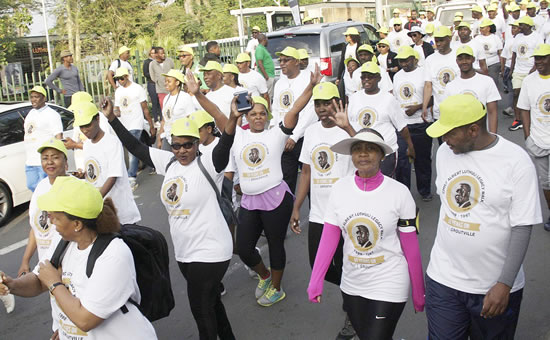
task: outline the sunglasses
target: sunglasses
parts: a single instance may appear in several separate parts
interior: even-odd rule
[[[191,141],[193,142],[188,142],[181,144],[174,143],[170,145],[173,150],[180,150],[183,146],[183,148],[188,150],[192,148],[196,143],[196,141]]]
[[[177,57],[182,58],[188,57],[193,55],[190,54],[182,54]]]

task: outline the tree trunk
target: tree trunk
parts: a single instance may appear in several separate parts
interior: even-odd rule
[[[74,40],[73,31],[74,27],[73,12],[73,5],[72,0],[67,0],[66,3],[66,17],[67,15],[66,26],[67,36],[69,49],[73,54],[74,52]]]

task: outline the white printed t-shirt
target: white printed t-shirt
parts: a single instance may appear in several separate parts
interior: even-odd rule
[[[511,66],[512,54],[512,49],[514,41],[515,38],[512,35],[510,39],[505,41],[501,54],[501,57],[506,59],[505,66],[509,68]]]
[[[196,160],[187,165],[181,165],[178,161],[174,161],[166,171],[166,167],[173,157],[174,153],[149,147],[151,159],[159,175],[165,175],[160,192],[160,198],[168,213],[171,237],[173,242],[176,260],[183,263],[198,262],[205,262],[209,263],[226,261],[231,259],[233,246],[230,232],[219,205],[214,191],[205,176],[200,169]],[[201,159],[205,168],[213,179],[218,175],[212,163],[206,159]]]
[[[143,87],[138,84],[132,82],[128,87],[119,86],[115,92],[115,107],[119,107],[120,111],[120,115],[119,119],[123,125],[128,131],[135,130],[143,130],[144,124],[144,115],[141,103],[147,100],[147,95]]]
[[[243,87],[245,87],[252,96],[259,96],[268,92],[267,83],[264,77],[255,71],[251,70],[246,73],[239,73],[238,77],[240,82]]]
[[[202,163],[213,164],[213,151],[215,147],[219,142],[220,139],[216,136],[211,143],[207,145],[199,144],[199,150],[202,154],[201,159]],[[213,178],[217,185],[219,191],[221,192],[223,183],[224,175],[224,171],[216,174]]]
[[[388,72],[383,71],[379,74],[381,75],[381,79],[378,85],[381,91],[388,92],[393,91],[393,84]],[[351,79],[353,84],[350,86],[350,90],[354,90],[354,93],[363,90],[361,77],[362,73],[360,67],[353,74]]]
[[[451,47],[454,53],[453,54],[455,58],[455,65],[456,63],[456,50],[460,47],[466,45],[472,48],[474,54],[475,60],[473,64],[474,68],[480,70],[479,60],[486,60],[486,56],[484,48],[478,40],[474,39],[470,39],[467,43],[463,43],[459,40],[451,43]]]
[[[384,177],[382,184],[377,188],[371,191],[362,191],[356,185],[354,176],[349,176],[339,180],[333,187],[329,199],[325,216],[325,222],[341,227],[344,243],[343,252],[344,256],[342,277],[340,287],[344,293],[375,300],[397,303],[408,301],[410,282],[407,262],[402,251],[397,231],[398,219],[413,219],[416,215],[416,209],[414,201],[408,189],[402,184],[388,177]],[[399,232],[417,232],[414,227],[399,228]]]
[[[389,32],[388,36],[387,38],[390,44],[390,50],[396,53],[397,53],[400,47],[405,45],[409,46],[413,43],[411,39],[408,35],[408,30],[402,29],[401,31],[397,32],[393,31]]]
[[[105,134],[97,143],[93,143],[89,139],[84,142],[83,146],[85,179],[99,190],[110,177],[116,177],[115,183],[105,197],[111,197],[117,210],[117,215],[121,224],[132,224],[137,222],[142,218],[135,202],[129,182],[125,164],[122,144],[117,137],[109,134]]]
[[[543,79],[537,70],[525,78],[522,86],[517,105],[518,108],[524,110],[530,110],[531,123],[530,130],[530,136],[535,144],[542,149],[550,149],[550,79]]]
[[[133,69],[130,63],[119,59],[115,59],[111,64],[109,68],[109,71],[116,73],[117,68],[122,67],[124,67],[128,69],[129,73],[129,78],[133,83]],[[120,87],[119,83],[115,81],[116,87]]]
[[[24,123],[24,142],[26,154],[26,161],[25,165],[30,166],[41,166],[41,162],[40,153],[36,150],[50,139],[63,132],[63,128],[60,115],[54,110],[46,104],[41,109],[31,109],[25,118]]]
[[[215,104],[216,104],[222,113],[227,117],[229,117],[231,109],[231,103],[234,97],[234,92],[238,92],[243,89],[235,89],[230,87],[226,85],[224,85],[216,91],[209,91],[206,95],[207,98]]]
[[[383,136],[386,143],[391,146],[394,152],[398,149],[396,130],[401,131],[407,124],[404,111],[392,94],[381,90],[376,94],[372,95],[368,95],[363,91],[356,92],[349,98],[348,111],[348,117],[351,125],[357,131],[367,127],[375,129]]]
[[[499,278],[506,258],[512,228],[516,226],[532,225],[542,222],[537,179],[535,168],[528,154],[519,146],[499,136],[496,144],[488,149],[455,155],[446,143],[440,146],[436,159],[436,187],[441,199],[441,206],[436,238],[431,253],[427,274],[434,280],[453,289],[472,294],[486,294]],[[523,269],[520,269],[513,285],[512,292],[523,288],[525,281]]]
[[[443,97],[446,85],[460,75],[460,70],[456,62],[456,52],[452,49],[449,53],[443,55],[436,51],[426,59],[426,63],[424,68],[424,80],[427,82],[431,82],[432,86],[432,94],[434,98],[434,105],[433,109],[434,115],[434,119],[439,119],[440,112],[439,111],[439,105],[444,98]]]
[[[249,195],[255,195],[260,194],[279,185],[283,179],[281,159],[285,144],[290,135],[284,134],[280,127],[275,127],[258,133],[253,133],[249,130],[244,130],[238,127],[236,130],[234,141],[231,151],[232,155],[229,158],[234,160],[228,165],[227,172],[238,172],[242,193]]]
[[[516,59],[514,68],[513,72],[521,74],[528,74],[534,65],[534,59],[532,56],[534,50],[536,46],[543,43],[543,39],[540,35],[533,31],[530,35],[526,36],[522,33],[518,33],[514,39],[514,44],[512,47],[512,52],[516,54]]]
[[[351,162],[351,156],[339,154],[332,151],[330,147],[339,142],[349,137],[346,132],[337,126],[330,128],[324,128],[321,122],[317,122],[306,129],[303,145],[299,159],[301,163],[309,165],[311,170],[310,181],[311,205],[309,213],[309,221],[316,223],[323,224],[329,196],[333,185],[341,178],[348,176],[353,175],[354,168]]]
[[[186,117],[196,111],[196,109],[191,96],[183,91],[179,91],[177,95],[173,95],[169,94],[165,96],[163,104],[163,110],[162,110],[164,125],[164,139],[165,137],[170,144],[171,142],[171,127],[174,122],[178,119]]]
[[[500,59],[498,53],[498,51],[503,49],[503,44],[501,39],[497,35],[493,34],[486,36],[480,34],[475,38],[482,47],[485,53],[487,66],[489,66],[500,63]]]
[[[288,111],[292,108],[297,98],[301,96],[304,91],[310,83],[310,73],[308,72],[300,71],[299,75],[292,79],[286,77],[282,77],[275,83],[274,90],[274,96],[272,106],[272,113],[274,118],[270,122],[270,127],[278,126],[280,122],[284,121],[284,117]],[[302,110],[299,114],[298,122],[290,138],[296,142],[303,137],[306,128],[316,122],[318,119],[313,106],[313,100],[310,100],[306,106]]]
[[[480,74],[476,72],[472,78],[464,79],[459,76],[457,77],[446,86],[444,97],[445,98],[452,95],[465,94],[473,95],[477,99],[484,105],[491,102],[499,101],[501,98],[500,94],[493,79],[488,76]]]
[[[77,242],[70,242],[62,261],[62,282],[73,296],[79,299],[83,307],[88,311],[98,317],[104,319],[98,326],[87,332],[80,330],[63,311],[55,300],[54,296],[50,295],[50,299],[54,324],[57,324],[61,340],[83,339],[81,340],[157,339],[153,326],[139,310],[132,303],[128,302],[130,298],[138,303],[142,300],[137,282],[133,256],[129,248],[121,239],[115,238],[109,244],[101,256],[97,258],[91,275],[88,279],[86,272],[86,264],[93,244],[82,250],[78,249]],[[121,313],[120,308],[124,304],[127,308],[129,313]],[[46,258],[51,258],[55,249],[53,246]],[[39,268],[37,264],[33,272],[37,275]]]
[[[423,103],[423,94],[425,82],[424,77],[424,70],[418,66],[416,69],[410,72],[406,72],[403,70],[398,71],[395,75],[393,81],[393,94],[399,103],[403,111],[406,111],[406,107],[413,105],[417,105]],[[407,124],[414,124],[423,123],[422,114],[422,109],[420,109],[411,116],[405,115]]]
[[[61,238],[56,229],[56,226],[49,220],[47,211],[43,211],[38,208],[37,198],[47,193],[50,190],[51,186],[48,176],[39,182],[31,198],[29,206],[29,222],[35,237],[38,254],[38,262],[42,262],[46,257],[50,248],[55,247]]]

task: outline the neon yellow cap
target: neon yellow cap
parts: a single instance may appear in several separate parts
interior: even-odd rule
[[[36,92],[41,94],[45,97],[47,96],[45,88],[41,86],[37,85],[33,87],[29,92]]]
[[[226,73],[233,73],[238,75],[239,74],[239,70],[238,70],[237,66],[236,66],[232,64],[224,64],[223,68],[223,72]]]
[[[510,7],[507,9],[510,13],[511,12],[520,11],[521,9],[516,3],[514,3],[508,6]]]
[[[80,92],[75,92],[71,97],[71,104],[73,105],[82,102],[93,102],[93,100],[92,96],[88,93],[84,91],[78,91]]]
[[[199,129],[195,121],[191,120],[189,117],[185,117],[176,120],[172,125],[171,130],[171,134],[178,137],[187,136],[191,137],[200,138]]]
[[[252,31],[255,31],[260,32],[261,30],[259,26],[253,26],[252,29]]]
[[[339,92],[337,87],[334,83],[328,82],[324,82],[317,84],[313,89],[313,94],[312,96],[313,100],[330,100],[334,98],[340,98]]]
[[[260,104],[264,106],[267,112],[267,116],[268,120],[271,120],[273,117],[269,109],[269,107],[267,102],[264,97],[258,96],[252,96],[251,98],[255,105],[256,104]]]
[[[129,72],[127,68],[125,67],[120,67],[118,68],[117,68],[115,73],[113,77],[114,78],[121,78],[126,75],[129,75]]]
[[[487,7],[487,11],[497,11],[498,9],[498,8],[495,4],[491,4],[491,5]]]
[[[466,45],[461,45],[463,46],[458,47],[456,51],[456,56],[458,56],[462,54],[466,54],[471,56],[475,58],[473,50],[470,46]]]
[[[467,27],[465,28],[471,29],[471,27],[470,23],[466,21],[462,21],[458,26],[458,28]]]
[[[385,34],[388,34],[389,33],[389,29],[386,27],[380,27],[377,31],[377,32]]]
[[[298,53],[299,57],[300,60],[309,59],[309,55],[306,49],[298,49]]]
[[[436,38],[451,37],[452,35],[451,31],[448,26],[442,25],[435,28],[433,36]]]
[[[376,73],[380,74],[380,68],[376,63],[371,61],[372,62],[367,62],[362,65],[361,69],[361,73],[371,73],[376,74]]]
[[[182,45],[181,44],[178,48],[177,52],[185,52],[190,54],[194,56],[194,52],[192,48],[188,46]]]
[[[358,28],[352,27],[348,27],[346,31],[342,34],[345,35],[359,35],[359,33],[357,29]]]
[[[402,20],[399,18],[397,18],[393,20],[393,24],[394,26],[397,25],[402,25]]]
[[[550,44],[540,44],[538,45],[537,45],[533,52],[533,56],[546,56],[550,55]]]
[[[276,52],[277,57],[278,56],[282,56],[281,55],[293,58],[297,60],[299,60],[299,56],[298,52],[294,47],[288,46],[280,52]]]
[[[491,19],[485,18],[481,21],[480,27],[486,27],[494,25],[494,23]]]
[[[249,54],[243,52],[238,54],[236,59],[235,61],[236,63],[240,63],[244,62],[251,61],[251,58]]]
[[[374,54],[374,51],[371,45],[367,44],[362,44],[364,45],[359,46],[357,50],[357,54],[360,51],[367,51],[371,53],[372,54]]]
[[[439,108],[440,110],[440,118],[427,129],[426,132],[430,137],[435,138],[442,136],[453,129],[459,127],[472,123],[477,121],[486,115],[486,111],[482,103],[473,96],[465,94],[460,94],[447,97],[446,99],[442,101]]]
[[[127,46],[123,46],[119,48],[118,53],[119,56],[128,51],[130,51],[130,50]]]
[[[406,45],[399,47],[398,54],[394,57],[397,59],[406,59],[412,56],[415,56],[414,49],[411,47],[407,45]]]
[[[52,148],[57,150],[61,152],[66,156],[64,157],[68,157],[68,152],[63,142],[59,139],[55,138],[51,138],[39,147],[37,150],[40,154],[44,149],[48,148]]]
[[[534,22],[532,18],[527,15],[522,17],[521,18],[517,20],[518,24],[525,24],[530,26],[534,26]]]
[[[526,6],[526,9],[532,9],[532,8],[536,9],[537,7],[535,3],[533,2],[528,2]]]
[[[400,13],[400,10],[397,8],[396,8],[392,11],[395,15],[396,14]]]
[[[458,16],[463,18],[464,16],[463,12],[459,11],[455,12],[455,17]]]
[[[72,105],[75,119],[74,122],[74,126],[83,126],[89,124],[95,116],[99,114],[97,106],[93,103],[89,102],[82,102]]]
[[[360,62],[355,58],[356,57],[350,56],[349,57],[345,59],[345,62],[344,60],[346,67],[349,62],[350,61],[354,61],[358,63],[360,66]]]
[[[430,34],[434,33],[434,29],[435,27],[433,23],[428,23],[425,28],[425,32],[428,34]]]
[[[482,13],[483,11],[481,7],[477,5],[473,6],[471,10],[473,11],[471,12],[477,12]]]
[[[435,14],[435,10],[433,8],[429,8],[425,10],[428,12],[430,12]]]
[[[162,76],[174,78],[182,83],[186,82],[186,80],[184,74],[180,71],[176,69],[172,69],[167,73],[162,74]]]
[[[385,38],[383,39],[381,39],[378,43],[378,45],[382,44],[388,46],[390,46],[389,40]]]
[[[64,212],[74,216],[86,219],[94,219],[99,216],[103,209],[103,198],[99,190],[89,183],[71,176],[58,176],[50,189],[46,194],[39,196],[37,201],[39,209],[50,212]]]
[[[194,112],[188,117],[192,120],[193,120],[199,129],[203,127],[204,125],[209,123],[213,123],[214,121],[213,117],[204,110],[199,110]]]
[[[205,66],[200,68],[199,71],[203,72],[206,71],[211,71],[213,70],[218,71],[223,74],[223,70],[221,64],[215,61],[214,61],[211,60],[207,62]]]

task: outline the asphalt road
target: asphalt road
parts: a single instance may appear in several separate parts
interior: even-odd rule
[[[287,295],[286,299],[271,307],[260,307],[253,297],[256,280],[250,278],[238,257],[234,257],[224,280],[227,294],[222,298],[237,339],[334,339],[343,323],[344,316],[341,310],[341,295],[337,286],[326,283],[322,304],[308,303],[306,292],[310,271],[307,255],[307,230],[299,236],[289,232],[286,242],[287,264],[283,285]],[[550,234],[538,224],[534,229],[525,262],[526,284],[516,339],[527,340],[550,340],[550,306],[550,290],[548,285],[550,274]],[[16,298],[16,307],[14,313],[6,314],[4,309],[0,308],[0,340],[23,339],[47,339],[51,334],[51,316],[47,293],[35,298]],[[198,333],[188,305],[185,282],[172,257],[170,267],[173,288],[176,298],[176,307],[168,317],[154,323],[159,339],[198,339]],[[158,193],[162,178],[156,175],[148,175],[146,171],[139,176],[140,187],[135,192],[137,202],[142,215],[142,224],[156,228],[166,236],[173,254],[166,213],[160,201]],[[5,253],[7,247],[26,238],[29,230],[26,206],[17,208],[17,215],[11,222],[0,229],[0,269],[11,275],[16,275],[24,247]],[[432,202],[422,202],[416,191],[413,180],[413,195],[421,212],[421,226],[419,240],[425,270],[435,237],[437,219],[439,211],[439,200],[437,195]],[[414,313],[410,299],[397,326],[394,339],[420,340],[428,338],[425,313]],[[523,131],[509,132],[507,128],[513,119],[499,115],[499,134],[523,146]],[[307,203],[302,210],[302,225],[307,222]],[[266,261],[265,239],[259,241]],[[543,207],[544,218],[548,219],[548,211]]]

